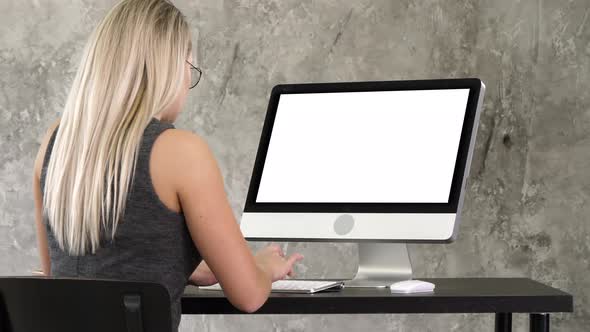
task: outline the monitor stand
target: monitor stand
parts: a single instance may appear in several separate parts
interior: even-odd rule
[[[407,280],[412,278],[412,269],[406,244],[404,243],[387,243],[363,242],[358,244],[358,249],[359,263],[357,273],[353,279],[345,281],[345,287],[368,287],[372,288],[379,287],[388,287],[396,281]]]

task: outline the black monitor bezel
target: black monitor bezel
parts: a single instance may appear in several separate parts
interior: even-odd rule
[[[251,178],[245,205],[244,212],[317,213],[456,213],[459,203],[474,124],[482,82],[476,78],[455,79],[380,81],[321,83],[280,84],[272,89]],[[262,174],[279,101],[281,94],[348,92],[378,91],[429,90],[452,89],[465,89],[469,88],[469,93],[451,187],[448,203],[363,203],[271,202],[256,202]]]

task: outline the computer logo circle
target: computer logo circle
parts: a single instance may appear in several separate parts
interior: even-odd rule
[[[354,227],[355,222],[353,217],[351,215],[347,214],[343,214],[336,219],[333,226],[334,226],[334,230],[336,234],[341,235],[345,235],[351,232],[351,231]]]

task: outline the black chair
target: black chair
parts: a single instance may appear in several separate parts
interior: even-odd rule
[[[36,332],[40,331],[79,332],[170,332],[172,328],[169,293],[163,285],[149,282],[132,282],[113,280],[102,280],[32,277],[0,277],[0,332]]]

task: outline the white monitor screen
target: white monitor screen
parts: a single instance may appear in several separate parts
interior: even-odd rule
[[[469,89],[429,90],[281,94],[278,105],[256,200],[263,203],[448,203],[468,97]]]

